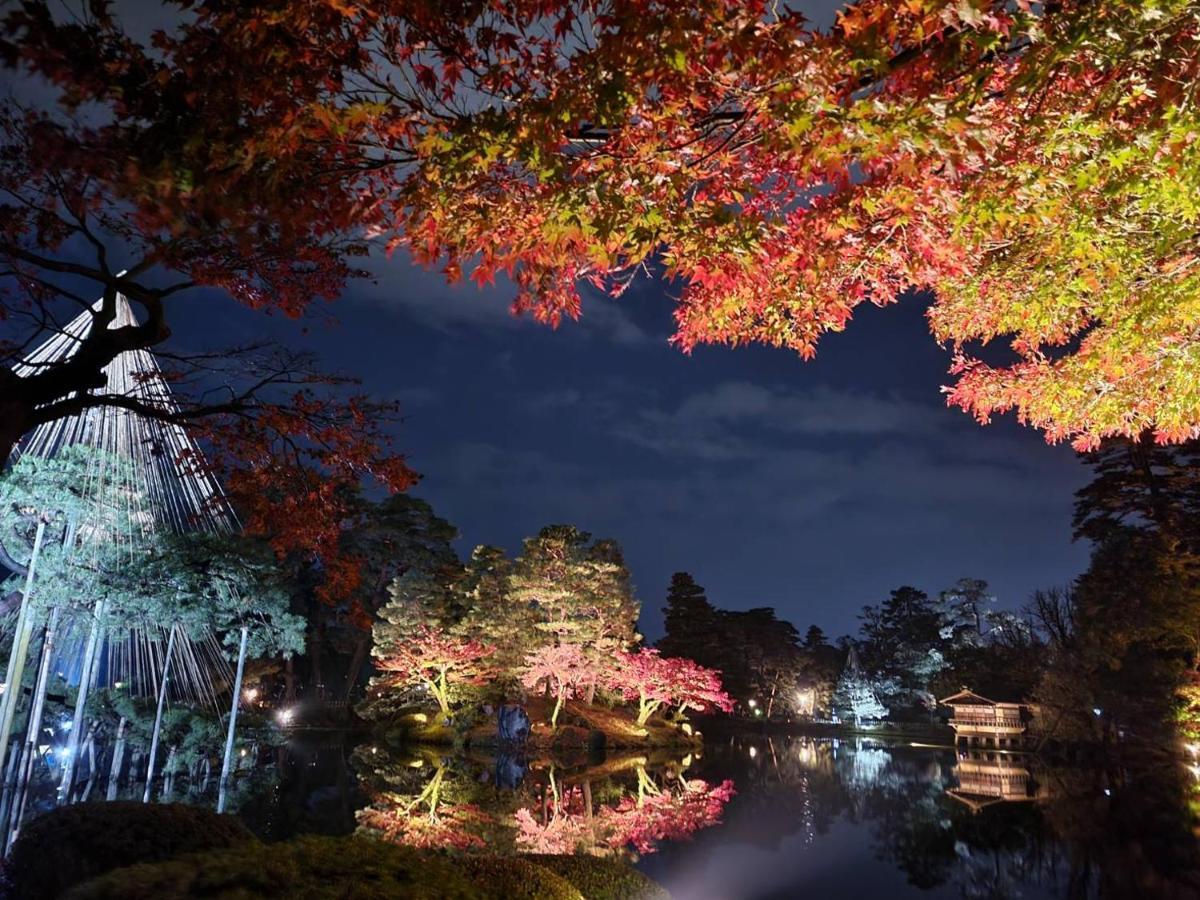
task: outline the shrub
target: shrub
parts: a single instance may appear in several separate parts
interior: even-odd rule
[[[334,838],[310,836],[279,844],[247,844],[222,850],[190,854],[168,862],[135,866],[110,873],[79,886],[67,896],[73,900],[148,900],[162,898],[216,897],[375,900],[400,897],[415,900],[496,900],[505,895],[481,890],[449,858],[366,838]]]
[[[178,804],[150,805],[134,802],[77,804],[52,811],[23,826],[5,870],[14,897],[23,900],[58,897],[69,887],[115,869],[141,862],[156,862],[187,852],[229,847],[245,843],[257,844],[257,840],[237,819],[197,807]]]
[[[523,857],[555,873],[569,882],[588,900],[670,900],[668,893],[658,884],[625,861],[584,855],[531,855]]]
[[[458,861],[474,879],[481,889],[486,889],[507,900],[585,900],[585,895],[568,881],[550,869],[521,858],[513,857],[465,857]],[[586,900],[591,900],[590,895],[586,895]]]

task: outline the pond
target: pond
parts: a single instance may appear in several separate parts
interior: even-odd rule
[[[807,897],[1046,898],[1200,896],[1195,834],[1185,801],[1188,771],[1166,759],[1138,767],[1053,767],[1032,756],[958,752],[946,747],[865,739],[739,736],[712,739],[699,754],[595,754],[553,759],[482,753],[452,754],[442,747],[390,747],[367,740],[355,746],[333,733],[297,733],[273,753],[273,775],[243,794],[239,815],[265,839],[282,839],[301,832],[347,833],[361,827],[403,843],[495,852],[581,852],[625,855],[680,900],[728,900]]]

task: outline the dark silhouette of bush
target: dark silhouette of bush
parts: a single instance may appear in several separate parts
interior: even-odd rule
[[[530,854],[523,858],[555,873],[570,883],[588,900],[670,900],[669,895],[661,886],[625,861],[585,855],[552,855]]]
[[[567,880],[548,869],[522,858],[514,857],[465,857],[459,861],[480,887],[495,892],[495,896],[519,900],[590,900],[590,895],[583,894]]]
[[[238,819],[198,807],[179,804],[151,805],[134,802],[107,802],[74,805],[54,810],[24,825],[4,870],[15,900],[39,900],[59,897],[70,887],[116,869],[137,863],[165,860],[190,852],[259,842]]]
[[[76,887],[65,897],[71,900],[153,900],[197,898],[300,898],[311,900],[513,900],[526,896],[540,900],[561,900],[562,894],[509,894],[507,882],[476,881],[461,860],[367,838],[323,838],[313,835],[280,844],[248,844],[202,853],[191,853],[165,863],[135,865],[108,873]],[[527,869],[541,872],[563,885],[551,872],[526,863]],[[572,888],[571,898],[579,898]]]

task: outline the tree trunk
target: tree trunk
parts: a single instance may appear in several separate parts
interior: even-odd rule
[[[225,804],[227,783],[230,771],[235,735],[237,714],[240,699],[248,637],[248,626],[242,625],[241,632],[239,653],[232,699],[231,710],[223,761],[221,777],[219,783],[217,813],[223,813]]]
[[[294,661],[294,656],[288,656],[285,661],[285,694],[284,699],[289,705],[294,703],[296,699],[296,679]]]
[[[30,607],[30,598],[34,581],[37,561],[44,536],[45,522],[39,520],[36,531],[11,650],[6,672],[4,696],[0,702],[0,769],[2,769],[9,746],[8,740],[16,710],[20,698],[24,669],[33,628],[33,612]]]
[[[779,679],[780,675],[777,673],[771,690],[765,715],[766,719],[770,720],[778,688]]]
[[[318,698],[323,698],[324,694],[323,667],[323,658],[322,651],[324,635],[324,625],[323,621],[317,624],[310,637],[309,655],[311,684],[313,695]]]
[[[72,788],[77,765],[77,755],[80,744],[80,738],[89,690],[92,680],[101,622],[105,600],[98,600],[93,610],[93,615],[81,670],[71,730],[68,740],[63,776],[59,790],[58,801],[60,805],[68,801]]]
[[[106,801],[112,801],[117,799],[121,769],[124,759],[126,719],[121,716],[115,738],[113,755],[106,792]]]
[[[172,624],[166,651],[157,705],[157,709],[150,750],[146,783],[143,796],[143,803],[149,803],[155,771],[156,758],[162,719],[169,681],[170,667],[176,632],[176,627]]]
[[[370,632],[366,632],[359,637],[347,672],[343,695],[343,700],[348,703],[356,686],[367,655],[370,638]]]

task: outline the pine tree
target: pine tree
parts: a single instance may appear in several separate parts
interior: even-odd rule
[[[803,648],[807,651],[811,652],[829,646],[827,638],[822,629],[814,624],[810,626],[805,635],[803,643]]]
[[[501,674],[510,680],[515,679],[527,652],[540,641],[540,633],[536,629],[537,615],[534,607],[515,598],[510,591],[509,582],[514,565],[501,548],[482,544],[474,550],[466,566],[462,582],[463,602],[467,609],[462,625],[464,632],[486,640],[496,647],[491,660]]]
[[[721,661],[721,643],[717,629],[719,614],[709,601],[703,587],[697,584],[690,572],[676,572],[672,577],[663,611],[665,632],[657,646],[664,657],[685,657],[709,667],[719,667]]]
[[[617,544],[611,540],[592,541],[591,535],[572,526],[558,525],[545,527],[534,537],[527,539],[509,577],[509,604],[528,606],[533,611],[535,635],[531,635],[531,649],[546,643],[573,643],[605,652],[629,646],[641,638],[635,627],[640,607],[633,595],[628,572]]]
[[[874,686],[859,662],[856,650],[852,645],[833,697],[833,708],[841,717],[850,719],[856,724],[865,719],[877,719],[887,715],[888,710],[879,700]]]

